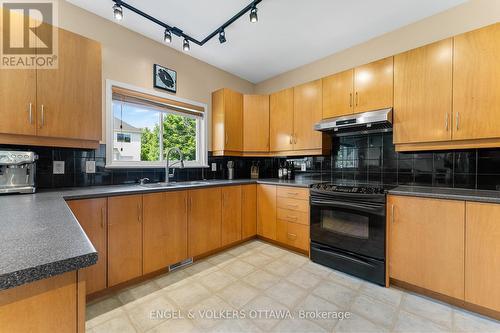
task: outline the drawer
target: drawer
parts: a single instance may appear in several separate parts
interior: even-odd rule
[[[287,240],[287,244],[296,248],[304,250],[309,251],[310,244],[309,233],[309,227],[305,225],[301,224],[294,223],[288,222],[287,225],[287,232],[286,236]]]
[[[277,219],[286,221],[305,225],[309,225],[309,213],[307,212],[296,211],[288,209],[278,208],[277,211]]]
[[[278,197],[277,200],[277,207],[280,208],[284,209],[297,211],[307,213],[309,212],[309,201],[302,200],[290,198]]]
[[[293,198],[303,200],[309,200],[309,189],[305,188],[291,187],[282,186],[278,186],[277,189],[277,195],[278,197],[289,198]]]

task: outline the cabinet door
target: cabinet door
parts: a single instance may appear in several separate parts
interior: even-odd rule
[[[390,231],[389,244],[389,263],[390,277],[416,286],[459,299],[464,299],[464,256],[465,202],[461,201],[441,200],[424,198],[388,196],[388,227]]]
[[[323,119],[352,114],[353,112],[353,102],[354,96],[353,92],[354,78],[354,70],[351,69],[346,71],[342,72],[323,78],[323,104],[322,117]]]
[[[203,254],[221,247],[221,188],[210,188],[208,189],[189,190],[188,195],[189,202],[188,225],[188,241],[189,257],[194,257]]]
[[[276,152],[293,150],[293,144],[292,139],[294,124],[293,112],[294,96],[294,91],[292,87],[270,95],[270,152]]]
[[[500,205],[496,204],[477,203],[467,202],[465,268],[465,301],[500,312],[500,289],[497,284],[500,279],[500,224],[497,217],[500,216]]]
[[[224,89],[225,107],[225,120],[224,124],[225,132],[225,150],[236,151],[241,151],[243,147],[243,95],[240,93],[228,89]]]
[[[242,216],[241,211],[242,203],[241,186],[221,187],[222,197],[222,224],[221,245],[224,246],[241,240],[242,232]]]
[[[243,152],[269,152],[269,95],[244,95],[243,106],[243,131],[244,135],[243,142]]]
[[[144,221],[143,238],[143,274],[145,274],[156,271],[188,258],[187,247],[187,191],[179,191],[177,192],[166,192],[143,195],[143,217]]]
[[[0,114],[1,118],[0,125],[0,133],[13,134],[36,135],[36,70],[6,69],[0,69]]]
[[[107,263],[107,198],[99,198],[97,199],[91,199],[68,201],[68,205],[72,211],[84,231],[94,246],[98,253],[98,260],[96,264],[78,271],[79,276],[79,280],[86,280],[86,295],[103,290],[107,287],[106,275]]]
[[[454,125],[453,140],[492,138],[500,138],[500,42],[500,22],[493,25],[454,37],[453,74],[453,97]]]
[[[133,279],[142,275],[142,206],[142,195],[132,195],[128,196],[108,197],[108,286],[111,287],[120,283]]]
[[[322,80],[317,80],[295,87],[294,91],[294,150],[313,149],[321,149],[322,145],[322,133],[318,131],[314,130],[314,125],[322,119]]]
[[[102,105],[101,50],[100,43],[59,28],[58,33],[59,42],[58,69],[37,69],[37,120],[39,136],[94,140],[100,140],[102,131]]]
[[[257,234],[257,185],[253,184],[251,185],[242,185],[242,232],[241,238],[244,239],[252,237]]]
[[[453,42],[450,38],[394,56],[394,143],[410,143],[444,141],[451,140],[452,126],[452,68]]]
[[[393,106],[393,57],[391,57],[354,68],[354,89],[355,93],[354,100],[354,112],[357,113],[381,109],[391,107]]]
[[[269,239],[276,240],[276,186],[272,185],[257,185],[257,231],[258,235],[262,236]]]

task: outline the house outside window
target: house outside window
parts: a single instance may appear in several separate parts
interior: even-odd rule
[[[146,91],[140,88],[133,87],[107,80],[107,167],[113,168],[146,167],[163,167],[166,163],[166,154],[170,148],[179,147],[183,153],[186,167],[194,167],[207,166],[207,124],[206,105],[151,91]],[[178,161],[179,157],[173,154],[171,158]]]

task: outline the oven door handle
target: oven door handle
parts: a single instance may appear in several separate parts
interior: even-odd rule
[[[314,247],[314,250],[329,255],[334,256],[363,265],[370,267],[374,267],[375,266],[371,263],[363,259],[351,256],[345,255],[335,251],[327,251],[317,247]]]
[[[378,205],[380,204],[375,205],[365,204],[357,202],[358,203],[351,203],[339,201],[329,200],[328,201],[315,199],[311,199],[311,206],[324,206],[336,208],[345,208],[357,210],[365,212],[372,213],[379,215],[384,215],[385,211],[384,205]]]

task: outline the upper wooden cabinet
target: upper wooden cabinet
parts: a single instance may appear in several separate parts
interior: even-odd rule
[[[189,206],[188,215],[188,253],[189,257],[195,257],[213,251],[221,246],[221,188],[210,188],[206,189],[188,190],[188,202]]]
[[[294,119],[293,148],[295,150],[322,149],[322,133],[314,130],[314,125],[322,119],[322,80],[317,80],[312,82],[311,82],[294,87],[294,102],[293,115]]]
[[[214,155],[223,155],[235,153],[241,153],[243,148],[243,133],[242,129],[243,123],[243,94],[229,89],[225,88],[214,92],[212,95],[212,143]]]
[[[454,37],[453,68],[453,99],[454,127],[453,140],[485,139],[490,138],[500,138],[500,42],[500,22],[487,27],[460,35]]]
[[[243,152],[250,153],[269,152],[269,95],[244,95],[243,100]]]
[[[323,119],[342,116],[352,114],[354,111],[353,104],[354,70],[351,69],[346,71],[331,75],[322,79],[323,83],[323,104],[322,117]]]
[[[221,246],[225,246],[241,240],[242,234],[242,195],[241,186],[228,186],[221,188],[222,198],[222,207]]]
[[[430,142],[451,140],[452,134],[452,72],[453,50],[453,40],[450,38],[394,56],[394,125],[393,140],[395,144],[418,142]]]
[[[187,191],[176,191],[143,195],[143,222],[144,226],[143,231],[143,274],[151,273],[188,258],[187,241]]]
[[[293,150],[294,116],[294,91],[292,87],[272,94],[270,96],[270,152],[290,151]]]
[[[86,281],[86,294],[91,294],[106,289],[107,285],[107,198],[98,198],[96,199],[89,199],[68,201],[68,205],[77,219],[82,228],[92,243],[98,253],[98,259],[97,264],[85,268],[78,271],[79,281]]]
[[[387,220],[389,231],[389,251],[388,256],[390,277],[423,288],[445,295],[459,299],[464,299],[464,256],[465,246],[464,242],[465,234],[465,203],[461,201],[442,200],[434,199],[398,196],[389,196]]]
[[[142,243],[143,220],[142,195],[128,195],[108,198],[108,286],[110,287],[127,281],[142,275],[143,264]]]
[[[276,220],[276,185],[257,185],[257,231],[258,235],[272,240],[276,240],[277,231]]]
[[[390,57],[354,68],[354,112],[357,113],[375,110],[392,107],[393,105],[393,57]]]
[[[500,311],[500,290],[498,283],[500,276],[500,265],[499,261],[500,255],[500,224],[497,217],[500,216],[500,205],[496,204],[477,203],[467,202],[466,235],[465,242],[466,246],[465,257],[465,301],[483,307],[491,309],[495,311]]]
[[[0,124],[0,143],[15,144],[24,144],[73,147],[96,147],[101,139],[102,127],[102,100],[101,47],[99,43],[68,31],[54,27],[58,32],[58,69],[44,69],[22,70],[0,69],[0,114],[3,120]]]

